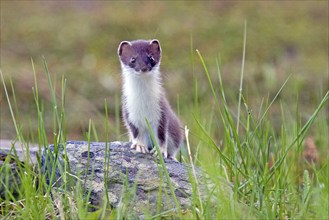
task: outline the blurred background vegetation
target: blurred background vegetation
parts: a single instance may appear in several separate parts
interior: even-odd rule
[[[161,42],[163,53],[161,69],[164,75],[164,82],[170,102],[179,113],[183,123],[193,128],[193,114],[200,114],[203,119],[209,119],[209,114],[213,109],[212,95],[200,61],[195,51],[196,48],[202,53],[214,82],[218,82],[216,59],[220,59],[224,84],[229,105],[235,113],[238,95],[243,46],[244,22],[247,21],[247,39],[245,72],[243,92],[250,109],[257,115],[261,105],[267,98],[271,100],[287,78],[291,74],[287,85],[270,110],[270,116],[280,130],[282,108],[288,113],[285,117],[296,117],[296,99],[302,121],[306,121],[328,88],[328,1],[209,1],[205,2],[191,1],[37,1],[1,1],[1,68],[8,88],[12,79],[17,105],[18,119],[23,126],[23,132],[30,134],[37,133],[37,117],[32,88],[34,83],[31,57],[35,64],[38,84],[44,110],[47,129],[51,141],[53,133],[53,119],[50,93],[43,67],[42,56],[46,59],[51,76],[56,85],[59,100],[61,93],[61,82],[63,75],[67,80],[65,112],[67,139],[85,139],[85,134],[88,129],[89,118],[93,121],[100,141],[105,141],[105,119],[104,100],[107,99],[111,127],[110,140],[126,140],[125,131],[118,117],[121,89],[120,67],[117,55],[117,47],[122,40],[146,39],[158,38]],[[1,130],[0,134],[2,139],[14,139],[16,135],[2,86],[1,87]],[[198,86],[197,99],[200,106],[196,113],[195,104],[195,85],[196,81]],[[12,100],[14,95],[10,90],[9,94]],[[323,114],[328,114],[328,106]],[[328,123],[327,115],[324,123]],[[329,146],[321,146],[325,149]]]

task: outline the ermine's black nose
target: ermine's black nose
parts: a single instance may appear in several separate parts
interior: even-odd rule
[[[147,67],[143,67],[142,66],[141,71],[144,72],[148,71],[148,68]]]

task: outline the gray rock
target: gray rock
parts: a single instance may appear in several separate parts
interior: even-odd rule
[[[160,186],[162,189],[162,202],[163,210],[167,210],[175,207],[173,197],[171,194],[169,186],[158,159],[154,158],[151,154],[143,154],[130,150],[130,143],[114,142],[108,144],[108,150],[106,150],[106,143],[94,142],[92,143],[71,141],[66,143],[66,152],[69,163],[71,176],[76,176],[76,180],[80,179],[80,184],[85,185],[85,192],[90,192],[90,201],[92,205],[99,206],[106,199],[106,194],[105,185],[107,188],[108,199],[112,207],[117,207],[122,200],[127,189],[131,189],[135,187],[135,195],[129,195],[130,199],[134,198],[136,206],[133,208],[140,214],[147,205],[151,206],[150,210],[156,210]],[[192,193],[188,172],[188,166],[175,161],[165,159],[165,165],[178,202],[183,207],[189,206]],[[43,156],[43,167],[47,166],[45,161],[51,161],[49,154],[46,150]],[[58,178],[62,176],[59,166],[55,174]],[[59,181],[55,178],[52,183],[57,183],[62,186],[64,181]],[[59,157],[59,164],[63,167],[63,157]],[[60,148],[60,155],[64,156],[64,148]],[[106,179],[104,170],[108,170]],[[163,174],[160,179],[159,171]],[[52,145],[50,153],[54,150]]]
[[[91,205],[95,209],[102,207],[105,202],[113,207],[117,207],[124,208],[129,211],[128,216],[135,218],[136,216],[141,217],[143,213],[147,212],[151,215],[166,211],[176,209],[175,198],[182,209],[191,207],[192,203],[192,189],[190,181],[193,175],[188,165],[171,160],[165,159],[164,163],[169,176],[169,183],[165,175],[164,170],[158,159],[149,154],[143,154],[130,150],[130,143],[114,142],[108,143],[94,142],[90,143],[82,141],[68,141],[65,148],[61,146],[55,148],[53,145],[43,151],[42,156],[42,169],[49,184],[53,185],[55,189],[59,190],[64,187],[68,189],[73,186],[80,186],[84,193],[85,198],[88,199]],[[211,187],[207,180],[206,176],[200,169],[196,169],[197,177],[203,199],[212,199],[208,196],[207,187]],[[174,191],[174,195],[170,192]],[[31,155],[36,154],[32,152]]]

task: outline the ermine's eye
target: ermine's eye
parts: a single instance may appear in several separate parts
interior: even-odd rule
[[[133,64],[136,62],[136,59],[137,58],[133,57],[130,59],[130,63]]]
[[[149,55],[151,56],[148,56],[149,60],[152,65],[155,65],[156,62],[153,56]]]

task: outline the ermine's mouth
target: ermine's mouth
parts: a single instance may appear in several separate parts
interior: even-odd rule
[[[151,69],[148,69],[144,70],[146,69],[142,69],[138,71],[139,73],[143,74],[151,72]]]

